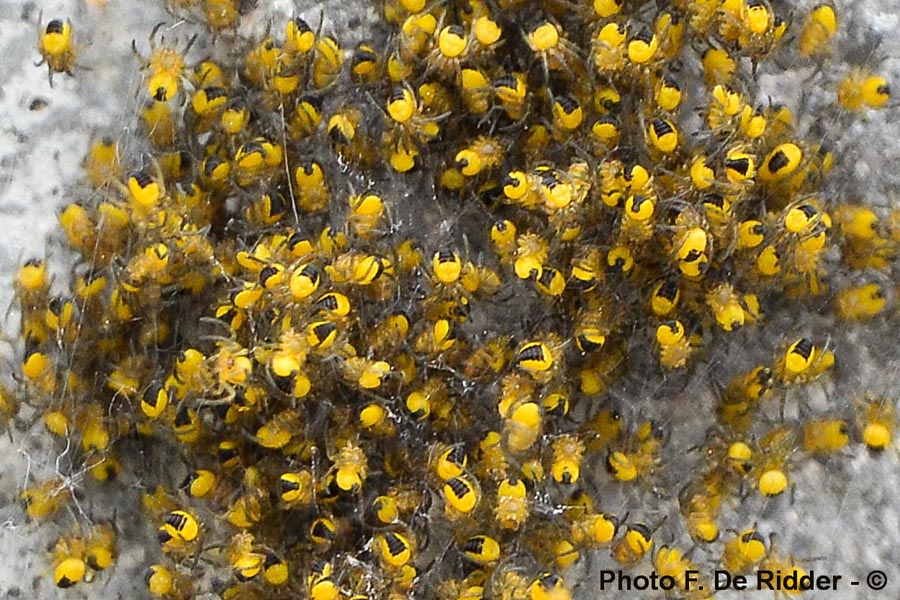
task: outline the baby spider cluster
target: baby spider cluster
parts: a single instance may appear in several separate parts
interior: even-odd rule
[[[715,362],[727,343],[786,306],[823,305],[848,324],[888,318],[897,305],[892,274],[900,244],[900,211],[886,213],[836,197],[826,186],[836,158],[810,121],[831,123],[834,134],[859,113],[887,105],[890,84],[864,65],[839,78],[827,69],[838,28],[837,9],[827,2],[790,19],[782,3],[757,0],[594,1],[510,0],[427,3],[423,0],[387,0],[382,8],[387,37],[348,48],[296,16],[251,38],[241,35],[242,2],[169,0],[166,9],[198,31],[180,40],[160,23],[150,32],[148,55],[132,44],[142,76],[141,153],[126,156],[114,138],[96,138],[84,160],[85,181],[58,215],[62,232],[78,257],[68,290],[53,287],[44,260],[25,262],[14,282],[25,352],[15,382],[51,434],[71,447],[71,467],[105,483],[136,476],[138,446],[165,460],[164,468],[139,474],[153,560],[145,580],[151,597],[186,599],[212,592],[226,598],[566,600],[572,595],[568,567],[602,549],[623,571],[651,561],[658,574],[678,578],[700,560],[740,575],[761,564],[802,573],[756,526],[720,536],[722,506],[740,508],[753,493],[772,500],[791,488],[791,471],[801,460],[826,459],[858,440],[874,453],[891,447],[896,418],[893,399],[873,396],[822,413],[775,419],[771,411],[831,377],[838,354],[826,334],[789,334],[769,348],[771,358],[717,386],[716,424],[692,452],[672,437],[667,416],[686,409],[667,395],[654,418],[636,416],[638,400],[621,394],[636,378],[673,389],[699,364]],[[98,519],[61,538],[53,551],[55,583],[69,588],[113,565],[117,528]],[[797,114],[760,94],[757,73],[783,71],[781,64],[811,66],[835,101]],[[20,494],[30,519],[54,519],[74,497],[72,486],[56,479],[32,484]],[[40,32],[39,49],[51,72],[71,72],[76,57],[71,22],[55,19]],[[698,553],[653,540],[676,539],[679,517]],[[0,417],[16,415],[16,389],[0,392]],[[672,519],[659,507],[659,494],[679,498]],[[625,490],[634,502],[609,503],[608,489]]]

